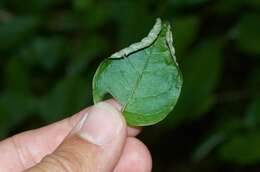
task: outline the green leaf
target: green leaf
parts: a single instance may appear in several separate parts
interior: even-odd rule
[[[242,164],[255,164],[260,162],[260,146],[259,148],[260,142],[260,136],[259,131],[249,132],[251,133],[241,134],[237,134],[232,137],[226,142],[222,145],[219,151],[219,154],[222,159],[226,161]]]
[[[65,39],[58,37],[45,38],[39,37],[41,38],[37,38],[29,45],[22,49],[20,53],[20,57],[26,61],[27,63],[36,64],[41,66],[45,69],[50,70],[48,71],[53,70],[56,65],[64,58],[68,51],[68,46],[66,46],[67,42]]]
[[[141,3],[137,3],[137,1],[114,1],[114,3],[112,3],[112,15],[113,19],[117,21],[119,26],[119,30],[117,43],[119,48],[124,47],[136,41],[146,33],[149,31],[149,26],[153,23],[154,17],[150,15],[146,5],[142,1]],[[138,18],[138,20],[136,20],[136,16],[143,16]]]
[[[247,112],[246,118],[245,121],[247,126],[251,128],[255,128],[259,127],[260,121],[260,96],[258,97],[250,104],[248,109]]]
[[[199,5],[207,2],[210,0],[171,0],[170,2],[176,6],[181,7],[191,5]]]
[[[93,0],[74,0],[73,3],[74,8],[77,10],[81,11],[82,9],[82,11],[88,9],[90,9],[88,8],[95,6],[93,4]]]
[[[255,65],[255,69],[252,69],[248,76],[248,79],[246,81],[246,87],[249,91],[250,96],[255,97],[259,97],[260,95],[259,89],[260,87],[260,67],[259,69],[260,63],[254,63]]]
[[[239,120],[235,120],[232,118],[226,118],[222,120],[221,120],[216,123],[216,127],[212,133],[208,136],[199,144],[195,150],[192,155],[192,160],[196,162],[200,161],[206,157],[217,148],[227,139],[231,136],[232,136],[236,133],[243,127],[243,123]]]
[[[223,142],[223,136],[219,134],[215,134],[205,139],[204,142],[201,143],[195,151],[192,156],[192,160],[196,162],[200,161],[204,158],[218,145],[222,142]]]
[[[163,120],[176,104],[182,87],[182,76],[178,66],[175,60],[174,50],[172,46],[172,38],[169,24],[165,23],[161,24],[161,21],[158,19],[156,24],[148,36],[139,43],[132,44],[131,46],[116,53],[102,62],[97,70],[93,80],[93,94],[94,102],[96,103],[102,100],[106,94],[109,94],[116,98],[123,106],[123,113],[127,121],[131,125],[140,126],[151,125]],[[120,56],[124,54],[125,57]]]
[[[45,24],[47,25],[45,25],[48,30],[48,32],[53,33],[63,33],[74,32],[80,28],[80,23],[79,21],[80,17],[76,17],[74,13],[70,13],[70,11],[64,11],[62,14],[58,13],[54,15],[53,14],[51,18],[48,17],[49,20]]]
[[[85,28],[88,30],[96,32],[96,30],[106,22],[110,17],[111,13],[110,9],[107,4],[102,4],[96,4],[91,7],[90,8],[89,10],[85,10],[82,12],[85,12],[79,15],[83,15],[79,18],[81,19],[81,23],[84,24]]]
[[[3,92],[0,95],[0,130],[6,131],[6,132],[16,125],[21,124],[23,120],[27,118],[28,116],[33,114],[36,110],[38,103],[37,99],[33,96],[30,90],[30,80],[28,66],[21,62],[21,59],[15,58],[14,57],[9,59],[9,60],[6,64],[4,72],[4,79],[5,79]],[[5,120],[2,125],[1,123],[1,119]],[[2,133],[3,135],[6,133]]]
[[[25,13],[44,13],[44,11],[47,11],[60,4],[64,3],[64,1],[62,0],[43,0],[45,1],[39,0],[29,0],[25,2],[29,5],[23,5],[25,4],[21,1],[17,0],[13,0],[8,2],[8,4],[11,6],[17,11]]]
[[[217,13],[217,15],[224,16],[232,15],[233,13],[233,16],[236,12],[240,12],[238,11],[242,9],[240,8],[244,6],[243,2],[246,2],[242,0],[220,0],[214,5],[213,6],[213,12]]]
[[[6,107],[6,105],[1,102],[1,99],[0,102],[0,140],[6,136],[7,134],[8,129],[9,125],[10,125],[8,121],[9,121],[8,118],[9,117]]]
[[[5,81],[4,83],[5,89],[9,91],[10,92],[15,93],[19,92],[20,93],[27,93],[29,92],[30,84],[30,80],[28,66],[23,63],[22,62],[20,59],[16,58],[10,58],[5,67],[4,76]]]
[[[73,77],[75,76],[71,77],[68,77],[60,80],[48,94],[42,98],[40,106],[40,114],[46,122],[53,122],[57,120],[59,120],[69,115],[73,114],[77,112],[86,106],[88,100],[87,97],[89,93],[87,91],[87,85],[86,80],[79,77]],[[88,94],[83,94],[85,92]]]
[[[260,42],[260,34],[259,30],[260,26],[260,19],[259,21],[260,16],[259,14],[253,13],[249,13],[242,17],[238,24],[237,31],[238,32],[237,45],[242,51],[251,55],[252,54],[259,55],[260,53],[260,46],[259,48]]]
[[[244,3],[251,7],[255,8],[259,8],[260,6],[260,1],[258,0],[246,0],[248,1],[244,1]]]
[[[6,118],[8,121],[8,126],[13,126],[17,124],[21,123],[21,121],[30,115],[32,115],[35,111],[36,113],[36,108],[38,103],[37,99],[28,93],[23,92],[19,93],[15,93],[10,91],[5,91],[1,94],[0,101],[0,106],[1,104],[5,106],[5,114]]]
[[[104,38],[96,35],[93,35],[85,41],[80,42],[80,47],[78,48],[74,48],[71,56],[75,56],[70,59],[70,62],[67,70],[68,74],[73,75],[77,75],[83,71],[87,69],[86,68],[97,56],[101,52],[108,49],[108,44]]]
[[[194,16],[190,16],[186,17],[176,18],[177,19],[173,20],[174,24],[174,31],[173,29],[174,35],[175,45],[176,51],[178,56],[182,57],[183,53],[184,55],[186,51],[187,53],[187,49],[192,43],[196,37],[198,33],[199,29],[199,26],[200,22],[198,17]]]
[[[4,23],[0,25],[0,50],[4,50],[9,49],[16,45],[22,41],[26,38],[32,36],[32,32],[35,30],[39,23],[39,19],[35,17],[27,16],[21,16],[13,19],[9,20]]]

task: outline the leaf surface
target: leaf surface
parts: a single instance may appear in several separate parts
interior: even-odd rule
[[[246,165],[258,164],[260,161],[260,150],[259,146],[260,142],[260,138],[259,131],[251,131],[253,132],[241,134],[243,133],[240,133],[235,135],[229,138],[229,140],[223,144],[220,148],[218,153],[220,157],[221,158],[226,161],[239,164]]]
[[[97,70],[93,80],[93,94],[94,104],[104,99],[105,95],[109,94],[122,104],[123,108],[123,113],[129,125],[142,126],[151,125],[160,121],[166,117],[168,113],[172,110],[176,103],[180,94],[182,85],[182,75],[175,60],[174,49],[172,45],[172,37],[169,23],[160,23],[159,18],[154,27],[146,38],[142,39],[142,41],[131,45],[127,48],[116,53],[123,56],[115,58],[114,54],[109,58],[104,60],[100,65]],[[154,41],[147,44],[151,41],[150,36],[158,33],[159,28],[159,33]],[[141,49],[136,48],[136,46],[141,47]],[[126,55],[122,55],[127,51]]]

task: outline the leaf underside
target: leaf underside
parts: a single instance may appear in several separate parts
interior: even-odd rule
[[[120,58],[110,58],[106,59],[101,63],[96,72],[93,81],[93,95],[94,103],[96,103],[103,100],[105,95],[109,94],[117,100],[123,107],[122,111],[129,125],[140,126],[152,125],[164,119],[174,107],[180,94],[182,85],[182,76],[175,59],[172,44],[167,40],[172,40],[169,28],[170,27],[168,23],[163,23],[160,32],[154,42],[150,45],[144,48],[129,54]]]

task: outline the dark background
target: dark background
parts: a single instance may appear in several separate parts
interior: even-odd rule
[[[91,85],[93,75],[99,63],[114,52],[146,36],[158,16],[165,20],[169,20],[173,24],[174,45],[176,49],[177,58],[184,76],[184,85],[181,97],[174,111],[162,122],[154,126],[146,127],[140,137],[149,148],[153,156],[155,172],[209,172],[242,171],[251,172],[260,170],[260,114],[260,0],[254,0],[116,0],[25,0],[0,0],[0,139],[22,131],[42,126],[69,116],[87,106],[92,104]]]

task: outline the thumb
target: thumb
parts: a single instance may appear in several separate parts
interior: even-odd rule
[[[82,172],[109,172],[113,170],[120,157],[126,138],[126,124],[120,112],[111,105],[105,102],[101,102],[92,107],[89,112],[85,114],[75,127],[74,127],[69,135],[57,149],[51,154],[47,156],[38,164],[27,171],[28,172],[75,172],[73,171]]]

